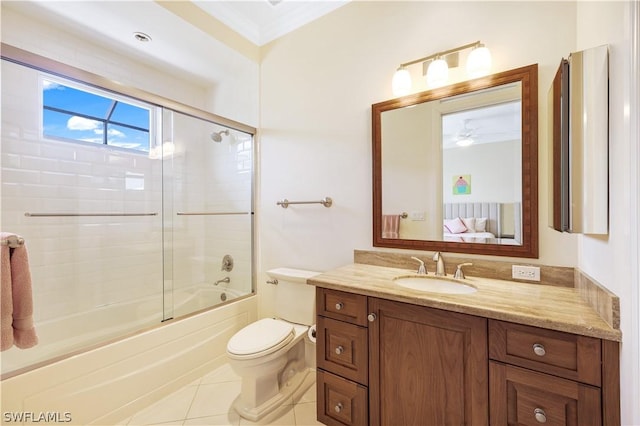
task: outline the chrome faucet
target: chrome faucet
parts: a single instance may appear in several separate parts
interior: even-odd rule
[[[229,277],[225,277],[225,278],[218,280],[214,282],[214,285],[217,285],[221,283],[230,283],[230,279]]]
[[[420,264],[419,269],[418,267],[417,274],[420,275],[426,275],[427,273],[424,262],[420,259],[412,256],[411,259],[418,261]]]
[[[457,279],[465,279],[465,275],[463,270],[462,268],[466,266],[471,266],[474,264],[470,263],[464,263],[457,265],[457,268],[454,274],[454,278]]]
[[[446,276],[446,274],[444,260],[440,252],[436,252],[433,257],[433,259],[436,263],[436,270],[435,275],[438,276]]]

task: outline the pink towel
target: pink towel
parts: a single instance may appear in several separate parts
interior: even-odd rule
[[[12,322],[13,306],[12,297],[11,274],[10,255],[8,246],[4,245],[0,247],[1,263],[0,279],[1,283],[0,304],[0,322],[1,326],[0,333],[1,339],[0,350],[3,351],[13,346],[13,333]]]
[[[395,239],[399,238],[399,233],[400,215],[382,215],[382,238],[395,238]]]
[[[4,351],[14,344],[21,350],[35,346],[38,342],[33,323],[33,305],[31,277],[26,246],[11,249],[4,244],[1,248],[1,274],[0,278],[1,290],[1,309],[0,313],[1,327],[1,345],[0,350]],[[15,234],[2,233],[0,235],[3,240]]]

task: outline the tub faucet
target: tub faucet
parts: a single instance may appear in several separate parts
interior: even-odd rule
[[[420,275],[426,275],[427,273],[424,262],[420,259],[412,256],[411,259],[418,261],[420,265],[417,271],[417,274]]]
[[[224,271],[228,272],[232,271],[234,264],[233,258],[229,255],[228,254],[223,257],[223,258],[221,270]]]
[[[444,260],[441,253],[440,252],[436,252],[433,257],[433,259],[436,263],[436,270],[435,275],[438,276],[446,276],[446,274]]]
[[[221,283],[230,283],[230,279],[229,277],[225,277],[225,278],[218,280],[214,282],[214,285],[217,285]]]

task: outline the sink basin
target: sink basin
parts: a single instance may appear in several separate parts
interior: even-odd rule
[[[431,275],[421,275],[419,276],[404,276],[395,278],[394,282],[400,286],[415,290],[427,292],[447,294],[468,294],[475,293],[477,289],[458,280]]]

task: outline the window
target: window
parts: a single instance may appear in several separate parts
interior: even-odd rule
[[[125,149],[149,152],[152,139],[151,129],[152,115],[152,106],[105,91],[51,77],[42,77],[43,137],[48,138],[78,141],[101,144]]]

